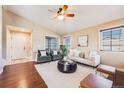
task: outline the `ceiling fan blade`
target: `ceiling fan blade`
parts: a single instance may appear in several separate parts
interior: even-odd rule
[[[56,13],[56,11],[49,9],[47,10],[50,12]]]
[[[63,7],[63,11],[66,11],[68,9],[68,5],[64,5]]]
[[[74,17],[74,14],[66,14],[63,16],[70,17]]]

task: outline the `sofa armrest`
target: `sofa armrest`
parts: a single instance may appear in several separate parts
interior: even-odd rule
[[[100,55],[96,55],[93,57],[91,57],[91,61],[95,62],[92,64],[95,66],[96,66],[100,64]]]

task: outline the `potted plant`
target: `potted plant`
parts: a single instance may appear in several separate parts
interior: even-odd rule
[[[67,55],[67,49],[65,45],[60,45],[60,53],[62,57],[62,60],[65,60]]]

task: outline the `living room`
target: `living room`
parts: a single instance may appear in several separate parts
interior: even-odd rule
[[[118,86],[112,86],[113,80],[110,80],[109,87],[123,87],[124,81],[123,83],[124,73],[124,62],[123,64],[124,58],[124,37],[123,39],[124,33],[124,14],[122,11],[124,8],[124,6],[116,6],[112,5],[104,6],[91,6],[93,5],[87,6],[80,5],[74,6],[61,5],[37,6],[21,6],[15,5],[17,6],[11,6],[7,5],[2,7],[2,30],[2,66],[9,66],[22,64],[30,61],[34,61],[37,63],[35,67],[37,71],[43,79],[48,87],[60,87],[58,88],[65,87],[81,87],[80,83],[83,79],[91,73],[95,74],[97,69],[101,65],[105,65],[105,67],[114,69],[119,73],[116,78]],[[77,62],[77,67],[74,72],[70,74],[60,73],[57,68],[58,60],[52,60],[54,59],[48,61],[42,62],[42,58],[38,59],[38,50],[45,50],[48,48],[52,48],[52,50],[55,54],[60,50],[60,45],[65,45],[68,52],[66,56],[70,57],[71,55],[72,60]],[[55,12],[62,10],[58,8],[61,8],[68,13],[72,12],[75,15],[71,15],[71,17],[65,17],[64,20],[54,17]],[[26,41],[26,46],[21,47],[23,39],[22,40],[22,35],[16,35],[20,32],[23,33],[31,33],[28,35],[24,35],[29,37],[28,45]],[[22,47],[26,50],[26,47],[28,52],[25,56],[23,56],[26,52],[19,51]],[[70,84],[66,83],[63,87],[64,80],[70,81]],[[59,83],[54,83],[54,80],[55,76]],[[93,55],[94,59],[87,59]],[[112,33],[114,30],[116,34],[115,37]],[[113,36],[116,40],[112,42]],[[40,52],[40,56],[45,54],[41,52]],[[26,58],[25,61],[21,60],[22,58]],[[62,59],[67,60],[67,57],[65,57]],[[107,38],[107,42],[103,40]],[[58,51],[57,52],[53,51],[54,49]],[[101,77],[105,76],[103,73]],[[78,58],[77,57],[81,57],[81,60]],[[41,72],[45,70],[47,72]],[[71,80],[70,77],[74,77]],[[78,63],[77,61],[82,61]],[[76,55],[76,58],[73,56]],[[48,60],[48,57],[45,59]],[[106,68],[105,71],[106,73]],[[101,86],[96,86],[99,87]]]

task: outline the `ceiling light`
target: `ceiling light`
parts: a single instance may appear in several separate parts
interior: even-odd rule
[[[64,18],[64,16],[63,15],[59,15],[58,18],[59,20],[63,20]]]
[[[64,14],[65,12],[66,11],[61,11],[61,14]]]

